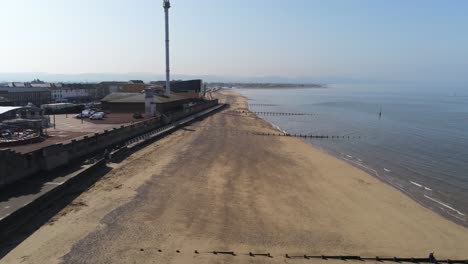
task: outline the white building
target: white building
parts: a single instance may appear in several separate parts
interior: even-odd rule
[[[89,101],[93,99],[96,95],[96,84],[64,84],[58,83],[50,86],[52,100],[56,102],[62,102]]]

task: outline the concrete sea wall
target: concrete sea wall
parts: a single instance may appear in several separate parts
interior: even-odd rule
[[[10,150],[0,150],[0,188],[17,181],[34,175],[40,172],[49,171],[66,165],[71,162],[76,161],[99,151],[103,151],[108,148],[114,145],[120,144],[130,139],[158,128],[162,125],[159,119],[155,118],[116,128],[99,133],[69,142],[52,145],[29,153],[20,153]],[[219,104],[217,100],[212,100],[178,112],[172,113],[168,116],[171,122],[175,121]]]

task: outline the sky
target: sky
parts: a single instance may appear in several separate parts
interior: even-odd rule
[[[310,0],[172,0],[170,12],[171,71],[175,74],[241,77],[278,76],[300,80],[330,80],[334,79],[400,81],[451,82],[468,83],[468,0]],[[0,73],[39,72],[72,74],[87,73],[164,73],[164,14],[161,0],[0,0]]]

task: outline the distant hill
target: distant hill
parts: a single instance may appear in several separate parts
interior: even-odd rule
[[[142,80],[146,82],[165,79],[165,74],[141,73],[92,73],[70,74],[58,74],[39,72],[29,72],[27,73],[0,73],[0,82],[14,81],[23,82],[30,81],[37,78],[48,82],[91,82],[114,81]],[[293,78],[277,76],[245,77],[206,75],[193,75],[175,74],[171,76],[173,80],[183,79],[181,80],[194,79],[202,79],[207,82],[213,82],[234,83],[238,82],[247,83],[279,83],[283,84],[322,83],[308,78]]]
[[[389,83],[397,84],[401,81],[393,80],[379,80],[355,78],[349,78],[337,76],[307,77],[302,77],[266,76],[233,76],[203,75],[173,74],[171,79],[176,80],[203,79],[206,82],[233,83],[270,84],[284,84],[288,85],[295,84],[321,84],[325,83],[330,85],[337,84],[366,84]],[[10,81],[27,82],[37,78],[49,82],[91,82],[114,81],[142,80],[146,82],[165,79],[165,74],[147,73],[91,73],[69,74],[60,74],[40,72],[26,72],[22,73],[0,73],[0,83]]]

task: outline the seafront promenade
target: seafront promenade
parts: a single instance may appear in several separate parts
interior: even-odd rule
[[[342,262],[335,260],[284,259],[284,255],[341,255],[427,257],[429,252],[435,252],[437,258],[467,258],[468,230],[445,219],[391,187],[350,165],[315,149],[295,137],[268,137],[254,134],[275,131],[271,126],[247,110],[246,99],[232,92],[223,91],[216,94],[221,103],[229,103],[231,107],[175,132],[171,135],[133,154],[124,161],[110,165],[113,169],[74,201],[7,255],[0,263],[247,263],[277,263]],[[270,253],[274,258],[250,257],[248,252]],[[235,251],[236,255],[212,254],[212,251]]]

